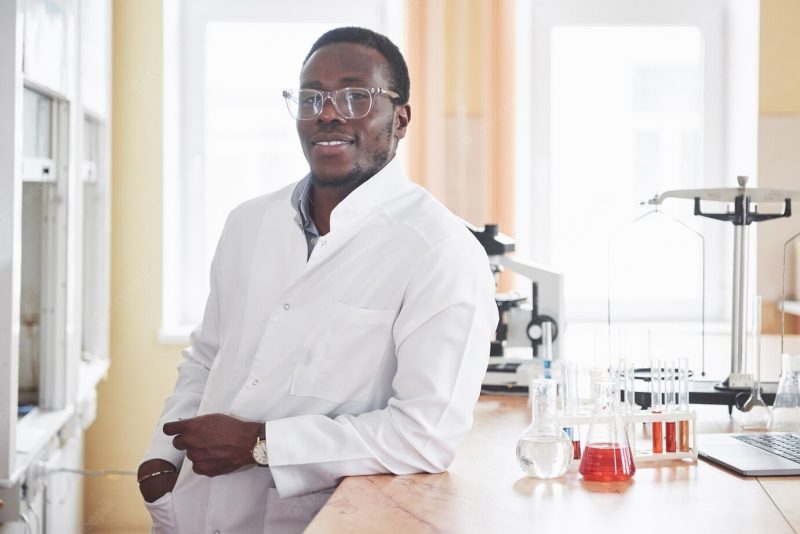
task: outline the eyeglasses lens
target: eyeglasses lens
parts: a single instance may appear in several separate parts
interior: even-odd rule
[[[332,96],[336,111],[346,118],[359,118],[365,116],[371,110],[371,94],[367,89],[357,88],[348,88],[333,92]],[[298,119],[313,119],[321,113],[324,106],[325,96],[321,91],[302,89],[285,93],[287,105],[292,116]]]

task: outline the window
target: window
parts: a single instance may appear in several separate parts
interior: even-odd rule
[[[57,408],[63,406],[65,391],[62,378],[65,366],[63,355],[66,302],[65,279],[66,241],[65,237],[66,208],[61,200],[66,192],[70,104],[46,89],[29,85],[24,88],[23,107],[23,175],[21,209],[21,277],[20,297],[18,414],[24,415],[34,407]]]
[[[184,342],[190,330],[200,321],[208,291],[208,277],[211,258],[228,213],[241,202],[278,189],[305,176],[308,168],[297,140],[294,121],[287,112],[281,90],[296,86],[302,61],[314,40],[325,31],[337,26],[358,25],[373,28],[398,42],[403,23],[399,2],[360,0],[333,2],[303,0],[289,4],[275,1],[243,1],[232,5],[206,0],[164,4],[170,10],[165,15],[165,73],[173,72],[177,76],[165,82],[165,182],[164,297],[162,339]]]
[[[667,314],[688,319],[700,319],[702,292],[690,270],[702,268],[694,247],[684,251],[680,223],[671,231],[670,218],[641,220],[649,227],[646,233],[624,227],[637,216],[640,202],[660,191],[703,187],[703,70],[701,32],[695,27],[558,27],[551,31],[550,178],[551,200],[550,227],[555,238],[551,242],[550,253],[553,263],[566,266],[566,300],[571,303],[576,317],[594,318],[604,314],[609,293],[617,311],[622,306],[628,319],[638,312],[657,311],[650,318],[663,319]],[[698,230],[703,221],[682,216],[692,212],[687,204],[670,204],[662,207]],[[658,254],[659,249],[684,255],[678,266],[668,255]],[[657,309],[641,305],[654,298],[662,303]],[[684,268],[682,273],[673,272],[676,267]]]
[[[757,21],[750,25],[744,20],[758,9],[756,2],[729,3],[718,0],[706,2],[674,1],[667,10],[662,2],[644,1],[538,0],[532,3],[519,2],[518,50],[518,116],[531,119],[517,121],[517,229],[520,254],[559,268],[565,273],[565,304],[567,321],[606,322],[610,291],[617,321],[699,321],[703,310],[702,245],[698,232],[705,238],[706,319],[724,322],[730,312],[730,228],[722,223],[692,216],[692,203],[670,202],[659,208],[663,217],[646,218],[632,227],[630,222],[654,208],[639,203],[667,190],[709,187],[735,187],[737,175],[748,175],[755,183],[755,134],[757,111]]]

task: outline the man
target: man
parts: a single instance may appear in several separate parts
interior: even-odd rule
[[[299,183],[239,206],[228,218],[211,267],[211,289],[202,324],[193,332],[173,395],[167,399],[157,432],[139,470],[140,487],[157,532],[301,532],[345,476],[385,473],[443,472],[451,463],[457,443],[469,429],[497,319],[493,280],[485,253],[459,220],[427,193],[407,179],[394,155],[410,120],[408,69],[398,48],[382,35],[360,28],[340,28],[324,34],[312,47],[300,73],[301,90],[284,92],[311,173]]]

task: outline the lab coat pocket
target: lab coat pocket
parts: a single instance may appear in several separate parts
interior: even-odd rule
[[[292,380],[291,393],[300,396],[312,396],[339,403],[350,402],[366,402],[371,394],[377,374],[391,339],[395,311],[358,308],[337,301],[330,311],[330,330],[316,341],[310,343],[306,360],[298,363]]]
[[[177,527],[172,499],[172,492],[168,492],[152,503],[145,502],[145,506],[151,516],[153,524],[152,534],[177,534]]]

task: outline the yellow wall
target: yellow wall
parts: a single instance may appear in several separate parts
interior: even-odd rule
[[[762,115],[800,115],[800,0],[761,0],[760,109]]]
[[[162,0],[115,0],[113,4],[112,141],[111,332],[111,367],[108,378],[98,389],[98,418],[88,432],[86,444],[86,464],[88,468],[118,467],[136,469],[146,447],[165,398],[175,382],[179,351],[177,347],[160,345],[156,339],[161,317],[162,123]],[[135,482],[130,477],[121,480],[87,479],[84,520],[92,519],[93,532],[149,532],[149,518],[141,502]]]
[[[800,116],[800,0],[761,0],[760,30],[760,113],[763,119]],[[758,292],[763,295],[779,295],[781,290],[780,267],[775,266],[782,256],[784,241],[797,232],[797,214],[790,219],[782,219],[759,227],[758,256]],[[786,173],[781,177],[767,171],[775,168],[775,162],[763,159],[770,157],[789,163],[796,161],[793,149],[782,140],[765,135],[762,127],[759,142],[759,186],[781,189],[798,189],[800,182]],[[778,298],[765,298],[762,304],[762,329],[764,333],[775,334],[780,333],[780,315],[777,303]],[[786,315],[786,333],[800,333],[800,318]],[[791,293],[791,264],[790,260],[790,289]]]

